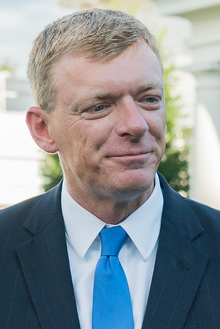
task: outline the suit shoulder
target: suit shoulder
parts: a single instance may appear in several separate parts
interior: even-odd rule
[[[168,219],[173,213],[181,217],[181,218],[185,216],[189,218],[193,218],[193,214],[199,220],[210,220],[216,222],[217,225],[220,225],[220,210],[215,209],[191,199],[186,198],[182,196],[177,192],[170,187],[164,177],[159,173],[158,173],[160,180],[161,187],[163,191],[164,201],[164,214]]]
[[[220,224],[220,210],[218,210],[206,205],[195,201],[190,199],[186,199],[192,210],[201,217],[211,218],[215,220],[216,219]]]
[[[0,210],[0,231],[1,231],[5,228],[9,227],[14,223],[18,225],[22,225],[28,217],[34,207],[40,200],[43,196],[44,194],[37,196],[26,200],[12,206]]]
[[[13,229],[16,235],[16,228],[19,230],[28,221],[32,221],[35,217],[38,218],[37,223],[42,222],[42,227],[48,223],[49,219],[53,217],[54,214],[61,211],[60,196],[61,194],[62,182],[55,187],[49,191],[38,196],[34,197],[12,206],[4,209],[0,211],[0,239],[3,234],[3,232],[7,233]]]
[[[33,236],[29,231],[25,229],[24,224],[30,215],[32,210],[42,197],[42,195],[40,195],[4,209],[0,211],[0,256],[1,262],[9,257],[13,260],[15,256],[14,253],[14,248],[17,244],[21,243],[27,239]]]
[[[218,236],[218,237],[220,241],[220,211],[216,209],[212,208],[208,206],[192,200],[188,199],[186,199],[190,207],[194,213],[205,230],[214,234]]]

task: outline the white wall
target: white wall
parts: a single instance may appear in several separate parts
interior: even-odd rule
[[[2,83],[1,86],[2,104],[3,104],[0,108],[0,170],[1,174],[0,187],[0,207],[7,206],[39,194],[43,190],[41,189],[42,181],[39,171],[40,161],[42,153],[32,139],[25,122],[25,110],[34,102],[27,81],[23,80],[9,79]],[[15,98],[5,98],[7,94]],[[4,88],[7,86],[10,90]]]
[[[192,25],[192,32],[191,37],[188,43],[192,64],[186,68],[189,72],[193,73],[196,79],[196,100],[194,110],[194,129],[192,141],[191,183],[190,196],[197,201],[207,204],[215,208],[220,209],[220,31],[220,0],[154,0],[158,5],[162,13],[168,15],[177,15],[190,21]]]

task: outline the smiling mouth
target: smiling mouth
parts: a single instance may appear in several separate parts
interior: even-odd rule
[[[107,156],[108,157],[112,157],[116,158],[119,157],[117,158],[124,157],[132,157],[145,156],[149,154],[154,153],[154,151],[148,151],[144,152],[136,152],[135,154],[135,152],[120,154],[115,154]]]
[[[155,152],[151,151],[150,152],[138,153],[125,154],[117,155],[108,156],[108,158],[109,158],[120,161],[120,160],[123,161],[124,159],[124,161],[128,160],[126,161],[139,160],[146,160],[146,158],[150,156],[150,155]]]

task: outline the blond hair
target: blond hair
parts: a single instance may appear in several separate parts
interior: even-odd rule
[[[57,87],[53,77],[53,72],[55,65],[63,55],[71,54],[78,55],[82,55],[88,58],[96,58],[108,61],[135,43],[141,40],[145,41],[156,55],[162,69],[162,62],[159,47],[155,38],[149,31],[145,25],[132,16],[120,11],[97,9],[91,9],[73,13],[63,17],[46,26],[42,32],[38,35],[34,41],[32,50],[30,54],[27,73],[35,100],[37,106],[49,112],[53,110],[55,105],[54,102]]]

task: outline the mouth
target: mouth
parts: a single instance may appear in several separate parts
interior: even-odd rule
[[[149,156],[155,152],[152,151],[148,151],[150,152],[146,152],[126,153],[120,154],[108,156],[108,158],[110,158],[116,161],[146,161]]]
[[[141,156],[145,155],[156,152],[154,150],[150,150],[148,151],[133,151],[114,153],[107,155],[107,157],[124,157],[137,156]]]

